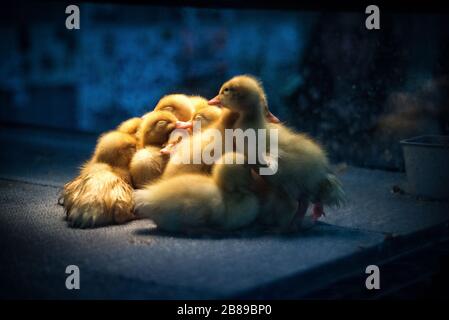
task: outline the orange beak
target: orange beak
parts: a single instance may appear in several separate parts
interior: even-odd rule
[[[270,112],[269,111],[266,117],[266,120],[271,123],[280,123],[281,121],[274,115]]]
[[[191,121],[183,122],[185,121],[177,121],[175,126],[177,130],[178,129],[191,129],[193,125]]]
[[[209,105],[214,105],[219,107],[221,106],[221,102],[218,94],[217,96],[210,100],[208,102]]]

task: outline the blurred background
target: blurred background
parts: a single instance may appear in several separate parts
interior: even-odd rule
[[[381,30],[370,31],[365,28],[366,16],[363,11],[357,13],[304,11],[213,9],[96,3],[80,3],[81,30],[65,29],[65,5],[56,3],[10,3],[4,5],[0,13],[0,123],[11,126],[33,126],[98,133],[111,129],[127,118],[141,115],[151,109],[163,95],[176,92],[214,97],[223,82],[234,75],[249,72],[263,81],[272,111],[288,124],[315,137],[326,147],[332,160],[358,166],[394,170],[404,170],[399,140],[423,134],[449,134],[449,20],[447,15],[381,12]]]

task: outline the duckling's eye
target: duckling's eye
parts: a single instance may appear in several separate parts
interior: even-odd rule
[[[230,91],[228,87],[227,87],[225,88],[224,88],[223,92],[226,93],[228,93]]]

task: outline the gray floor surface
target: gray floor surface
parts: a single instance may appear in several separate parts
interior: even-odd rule
[[[350,199],[348,205],[336,210],[328,209],[327,216],[318,223],[308,226],[298,233],[286,235],[276,235],[250,231],[242,231],[223,236],[188,237],[158,232],[149,220],[134,221],[124,225],[85,230],[68,228],[63,218],[63,209],[56,203],[62,184],[75,176],[79,165],[88,158],[95,144],[95,137],[47,130],[13,128],[4,126],[0,128],[0,142],[3,146],[0,158],[0,209],[1,277],[3,298],[182,299],[290,297],[301,297],[312,291],[331,285],[334,281],[351,273],[365,273],[365,266],[400,253],[401,247],[391,251],[388,240],[395,237],[404,237],[416,244],[427,239],[416,236],[426,230],[447,223],[449,219],[449,204],[445,202],[423,201],[411,196],[391,193],[393,185],[404,185],[405,178],[402,173],[398,173],[349,167],[340,175]],[[69,265],[78,265],[81,275],[81,290],[67,290],[65,286],[65,268]]]

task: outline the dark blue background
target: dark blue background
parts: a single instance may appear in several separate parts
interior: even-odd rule
[[[81,4],[81,30],[65,29],[65,4],[8,4],[1,11],[0,90],[0,121],[8,124],[33,125],[98,133],[112,128],[125,119],[151,110],[162,95],[174,92],[214,96],[222,82],[236,74],[251,73],[261,78],[266,88],[271,108],[280,118],[298,129],[309,133],[324,144],[333,160],[368,167],[399,169],[403,167],[399,139],[426,133],[448,133],[448,93],[449,19],[446,15],[385,13],[381,11],[381,30],[371,31],[365,29],[365,12],[272,11],[264,10],[209,9],[135,5]]]

